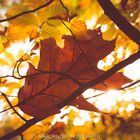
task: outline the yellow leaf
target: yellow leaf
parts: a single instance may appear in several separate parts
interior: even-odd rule
[[[21,60],[24,61],[28,61],[26,60],[30,59],[30,56],[27,54],[26,54],[22,56]]]
[[[6,12],[7,17],[10,17],[14,15],[24,11],[26,9],[21,6],[17,5],[15,6],[14,6],[8,9],[7,14]]]
[[[81,0],[79,6],[80,4],[80,8],[89,8],[87,7],[91,4],[91,0],[88,0],[84,1],[86,0]]]
[[[28,14],[27,14],[23,16],[17,18],[11,21],[11,23],[12,23],[19,26],[25,26],[34,25],[39,26],[39,21],[36,15],[32,13]]]
[[[102,35],[103,39],[106,40],[110,41],[116,38],[118,34],[118,30],[116,29],[114,24],[113,23],[109,25],[108,24],[108,28],[107,31],[103,32]]]
[[[14,19],[10,21],[10,24],[7,31],[7,35],[9,39],[15,40],[24,39],[30,36],[32,37],[33,32],[38,32],[38,28],[40,25],[38,17],[34,13],[31,13],[24,15]],[[15,6],[15,7],[9,10],[7,14],[8,16],[9,17],[10,17],[23,11],[25,11],[25,8],[20,8],[19,6]]]
[[[6,59],[12,62],[16,61],[15,60],[15,59],[12,53],[5,51],[4,56],[5,54]]]
[[[0,65],[7,65],[9,63],[7,61],[1,58],[0,59]]]
[[[35,29],[30,32],[30,37],[29,35],[30,39],[31,40],[32,40],[38,37],[38,31]]]
[[[132,54],[137,52],[139,48],[139,44],[138,46],[135,42],[131,41],[130,42],[127,47],[128,50],[131,51]]]
[[[4,47],[2,43],[0,41],[0,52],[1,54],[4,50]]]
[[[103,14],[98,20],[97,23],[101,25],[105,24],[109,24],[113,22],[107,17],[107,16]]]
[[[23,31],[23,26],[17,26],[13,24],[10,24],[9,29],[8,27],[7,35],[9,39],[14,40],[22,40],[28,37],[32,34],[33,30],[37,30],[38,29],[34,26],[25,26]]]
[[[17,55],[17,59],[21,58],[25,53],[24,50],[19,50]]]
[[[70,23],[71,23],[70,28],[70,29],[75,37],[80,40],[89,40],[90,38],[88,34],[87,28],[85,23],[82,21],[75,18],[73,19],[72,19]]]
[[[59,20],[47,20],[50,18],[55,16],[60,15],[63,13],[66,13],[66,11],[58,1],[54,1],[51,5],[39,11],[38,15],[40,19],[41,22],[46,22],[46,20],[48,24],[52,26],[56,26],[61,25],[61,21]]]
[[[6,86],[11,88],[12,89],[18,88],[16,89],[20,88],[21,84],[20,86],[20,83],[15,82],[12,82],[4,84],[6,85]]]
[[[4,43],[8,41],[6,36],[1,36],[1,38],[0,38],[2,43]]]
[[[30,0],[32,1],[28,0],[24,0],[23,3],[24,6],[29,6],[27,7],[35,8],[45,3],[45,1],[43,0]]]
[[[15,18],[14,19],[10,21],[10,23],[20,26],[33,25],[37,25],[38,26],[39,25],[39,21],[37,16],[33,13],[28,13],[30,14],[26,14],[19,17]],[[6,17],[10,17],[20,13],[28,10],[28,9],[22,6],[17,5],[15,6],[10,9],[9,10],[6,15],[8,16]]]
[[[42,27],[40,33],[40,38],[43,39],[49,38],[52,37],[56,39],[60,38],[60,31],[55,27],[50,26],[45,23]]]
[[[31,59],[31,63],[36,67],[38,66],[39,60],[40,59],[39,56],[35,56]]]

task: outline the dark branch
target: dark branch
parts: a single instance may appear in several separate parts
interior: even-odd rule
[[[119,90],[117,91],[121,90],[125,90],[129,89],[134,88],[133,86],[135,86],[135,88],[138,87],[134,85],[138,84],[140,81],[140,80],[136,80],[138,81],[135,81],[125,86],[115,89],[113,90]],[[96,95],[94,95],[90,97],[86,98],[87,99],[94,98],[102,95],[107,94],[107,92],[103,92],[101,93],[100,93]]]
[[[138,59],[140,55],[140,51],[137,52],[137,53],[124,60],[106,72],[102,75],[95,79],[91,80],[91,81],[84,84],[80,85],[80,87],[72,93],[69,97],[65,99],[57,105],[53,106],[50,110],[46,110],[46,114],[47,115],[39,119],[33,118],[28,121],[22,126],[10,133],[0,138],[0,140],[4,140],[9,139],[15,136],[20,135],[20,134],[31,126],[45,118],[49,116],[47,114],[50,114],[55,110],[59,108],[59,109],[70,103],[85,91],[85,90],[102,82],[117,72],[117,71]],[[106,12],[105,12],[118,26],[121,30],[133,40],[137,43],[140,44],[140,42],[139,38],[140,34],[138,30],[137,30],[121,15],[120,14],[116,8],[110,3],[112,2],[106,1],[107,2],[101,0],[97,0],[104,6],[105,6],[105,10],[107,8]],[[29,11],[29,13],[32,12],[36,12],[32,10],[33,11]],[[11,20],[14,18],[6,20],[5,21]],[[48,2],[50,2],[50,3],[54,0],[52,0]],[[23,15],[28,13],[26,13],[22,14]],[[21,15],[17,15],[20,16],[22,16]],[[2,21],[0,21],[0,22],[4,22]],[[18,16],[14,17],[15,18]],[[110,7],[111,5],[111,9]],[[37,10],[39,10],[38,8]],[[115,12],[114,11],[115,8]],[[115,15],[113,14],[115,13]],[[114,19],[115,17],[115,21]],[[123,26],[122,24],[123,22]],[[117,18],[118,17],[120,18]]]
[[[62,101],[62,102],[57,105],[53,107],[49,110],[46,110],[46,116],[43,117],[39,119],[34,118],[28,121],[22,126],[18,128],[12,132],[0,138],[0,140],[5,140],[16,136],[21,134],[24,131],[39,121],[40,121],[46,118],[47,116],[48,118],[47,114],[52,114],[50,113],[54,111],[53,110],[64,107],[65,106],[71,102],[84,92],[85,90],[98,84],[108,78],[114,74],[119,70],[138,59],[140,55],[140,51],[139,51],[135,54],[134,54],[128,58],[119,63],[112,68],[96,79],[91,80],[93,81],[87,82],[87,83],[82,85],[76,90],[67,98]]]
[[[128,22],[126,18],[122,16],[119,12],[113,5],[110,1],[111,0],[97,0],[103,9],[105,13],[118,27],[131,39],[135,42],[140,45],[140,32]]]
[[[106,72],[97,78],[90,81],[82,85],[73,93],[67,98],[65,99],[59,104],[58,105],[57,107],[61,108],[68,104],[78,97],[80,95],[87,89],[96,85],[102,82],[113,75],[114,74],[121,69],[130,64],[136,60],[139,59],[140,55],[140,51],[138,51],[138,52],[132,55],[126,59],[116,65],[112,68],[110,69]]]
[[[49,0],[48,2],[34,9],[26,11],[23,12],[18,14],[11,17],[0,20],[0,23],[3,22],[12,20],[16,18],[30,13],[35,12],[43,8],[44,8],[52,3],[54,0]]]
[[[10,107],[14,112],[15,113],[24,121],[27,122],[27,120],[18,113],[13,106],[6,95],[2,92],[1,93],[9,105]]]
[[[61,20],[62,24],[67,28],[73,37],[74,40],[78,47],[82,53],[88,64],[92,70],[96,75],[98,78],[99,76],[98,72],[94,69],[90,62],[88,58],[85,54],[81,47],[80,46],[75,36],[68,26],[65,24],[66,23],[62,21],[64,20]],[[107,84],[104,82],[103,81],[103,85],[107,88]]]
[[[0,76],[0,79],[4,78],[8,78],[11,77],[19,80],[30,77],[30,78],[36,76],[44,74],[49,74],[58,75],[62,76],[71,80],[77,84],[80,85],[81,83],[81,82],[77,80],[68,74],[65,73],[60,71],[47,71],[36,69],[35,70],[39,72],[29,75],[20,75],[19,73],[19,77],[12,75],[10,75]],[[11,95],[10,97],[12,97]]]
[[[28,121],[23,125],[19,128],[8,134],[0,138],[0,140],[7,140],[11,139],[11,138],[19,135],[24,131],[39,121],[41,120],[34,118]]]

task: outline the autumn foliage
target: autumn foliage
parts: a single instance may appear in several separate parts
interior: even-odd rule
[[[116,106],[110,106],[113,111],[108,111],[97,103],[100,99],[100,95],[106,94],[112,91],[120,92],[122,96],[128,92],[136,92],[139,88],[139,78],[135,79],[125,73],[126,69],[124,67],[132,63],[139,58],[139,38],[140,34],[139,31],[140,27],[139,20],[139,9],[140,2],[136,1],[122,0],[118,1],[116,0],[106,2],[101,0],[72,0],[74,2],[62,0],[35,0],[31,1],[27,0],[13,2],[11,1],[2,0],[2,7],[5,12],[0,17],[0,65],[3,71],[0,77],[0,91],[1,95],[0,100],[4,104],[1,113],[4,117],[7,111],[11,115],[5,119],[13,120],[13,124],[1,121],[4,127],[0,129],[0,135],[3,135],[0,140],[7,140],[19,135],[23,139],[59,139],[71,139],[75,138],[84,139],[95,139],[98,137],[111,139],[114,137],[124,139],[125,135],[129,133],[126,128],[129,123],[132,128],[140,128],[132,123],[135,119],[140,120],[136,117],[139,113],[138,98],[134,98],[126,103],[125,99],[117,99]],[[94,95],[86,98],[84,94],[87,89],[92,88]],[[84,125],[78,124],[78,117],[82,111],[87,113],[80,116],[86,123]],[[61,122],[57,121],[54,124],[55,118],[60,115],[60,120],[66,120]],[[125,131],[124,137],[118,135]],[[109,104],[109,98],[106,98],[106,104]],[[19,46],[13,50],[15,44]],[[133,133],[137,129],[131,129]],[[85,126],[87,130],[83,131]],[[22,43],[25,45],[23,49]],[[63,111],[68,113],[63,113]],[[41,124],[36,124],[38,122]]]
[[[59,48],[56,44],[55,40],[51,38],[40,42],[41,46],[40,53],[40,59],[37,70],[32,64],[29,64],[29,68],[27,74],[28,75],[32,75],[34,76],[27,77],[25,81],[25,85],[21,88],[18,95],[19,97],[19,102],[21,103],[20,108],[26,113],[32,116],[39,117],[46,115],[46,111],[55,106],[64,99],[71,95],[74,91],[78,88],[79,84],[83,84],[93,79],[97,78],[104,72],[97,68],[97,64],[100,59],[102,59],[114,50],[115,45],[115,41],[103,41],[101,33],[99,29],[92,31],[88,31],[87,37],[88,35],[89,40],[77,40],[71,36],[64,36],[64,48]],[[99,90],[106,90],[115,88],[119,88],[121,85],[125,84],[130,81],[121,74],[118,73],[106,80],[92,88]],[[98,112],[99,110],[95,107],[89,103],[81,96],[69,104],[85,110]],[[59,108],[55,110],[49,115],[51,115],[59,112]],[[117,79],[120,81],[116,83]],[[39,107],[38,105],[39,102]]]

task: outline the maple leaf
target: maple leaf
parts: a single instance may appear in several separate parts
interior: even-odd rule
[[[96,78],[104,72],[98,69],[97,66],[98,61],[103,58],[107,55],[114,50],[115,45],[115,41],[103,41],[101,33],[99,29],[91,31],[88,31],[88,35],[90,36],[90,40],[86,41],[87,40],[77,40],[71,36],[64,36],[64,48],[62,49],[57,46],[55,40],[51,38],[41,41],[40,59],[37,70],[32,64],[29,64],[29,68],[27,74],[28,75],[33,75],[26,77],[24,86],[19,90],[18,99],[19,97],[19,105],[20,109],[29,115],[36,117],[46,116],[46,111],[50,109],[65,99],[69,96],[79,87],[79,83],[85,83]],[[96,89],[103,90],[107,90],[112,87],[115,88],[129,81],[129,80],[122,75],[115,74],[105,82],[109,85],[106,86],[102,83],[95,86]],[[86,110],[91,111],[100,112],[96,107],[85,100],[82,95],[69,104],[77,107],[77,108]],[[60,109],[55,109],[50,115],[58,113]],[[116,85],[116,78],[121,79],[121,78],[124,80],[119,80]]]

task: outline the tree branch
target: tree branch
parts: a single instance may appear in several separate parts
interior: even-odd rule
[[[54,0],[49,0],[48,2],[34,9],[26,11],[23,12],[15,15],[8,18],[2,19],[1,18],[0,23],[3,22],[12,20],[16,18],[30,13],[35,12],[43,8],[44,8],[52,3]]]
[[[10,107],[14,112],[15,113],[24,121],[27,122],[27,120],[19,114],[11,103],[6,95],[2,92],[0,92],[3,96],[9,105]]]
[[[128,22],[126,18],[122,16],[119,12],[113,5],[110,1],[111,0],[97,0],[103,9],[105,13],[118,27],[131,39],[135,42],[140,45],[140,32],[133,26]]]
[[[74,100],[85,91],[85,90],[102,82],[114,74],[119,70],[129,64],[130,64],[139,58],[140,54],[140,51],[139,51],[135,54],[134,54],[128,58],[119,63],[99,77],[79,86],[79,88],[72,93],[69,97],[65,99],[57,105],[53,106],[50,110],[46,110],[46,114],[47,115],[39,119],[35,118],[33,118],[29,120],[23,125],[12,132],[0,138],[0,140],[7,140],[11,138],[21,134],[24,131],[39,121],[49,116],[47,114],[51,114],[54,110],[59,108],[59,109],[70,103]],[[105,10],[105,13],[117,24],[120,29],[134,41],[139,44],[140,44],[139,35],[140,37],[140,32],[131,25],[118,11],[109,1],[105,3],[105,1],[99,0],[97,1],[106,7],[104,8],[108,10]],[[34,12],[38,10],[42,8],[42,7],[40,8],[36,8],[35,11],[33,10],[27,11],[24,13],[22,13],[15,16],[17,17],[12,17],[8,19],[4,19],[3,21],[0,20],[0,22],[6,21],[11,20],[15,18],[31,12]],[[54,0],[51,0],[47,3],[50,3]],[[46,6],[45,4],[44,8]]]
[[[74,92],[68,97],[65,99],[59,104],[58,105],[59,108],[61,108],[68,104],[78,97],[80,95],[87,89],[96,85],[102,82],[113,75],[114,74],[121,69],[130,64],[136,60],[139,59],[140,55],[140,51],[138,51],[138,52],[132,55],[126,59],[114,66],[114,67],[110,69],[106,72],[97,78],[90,81],[82,85]]]
[[[98,78],[99,76],[98,72],[94,69],[90,62],[88,58],[82,49],[75,36],[68,26],[65,24],[66,23],[62,21],[64,20],[60,20],[64,26],[68,29],[72,36],[75,42],[82,53],[85,59],[92,70],[96,75]],[[107,88],[107,84],[104,82],[103,81],[103,85]]]
[[[122,90],[131,89],[131,87],[139,83],[140,81],[140,80],[136,80],[138,81],[135,81],[123,87],[121,87],[113,90],[119,90],[117,91]],[[88,99],[100,96],[106,94],[108,92],[103,92],[101,93],[100,93],[96,95],[94,95],[90,97],[84,98],[87,99]],[[135,88],[137,87],[136,85]]]
[[[95,79],[91,80],[91,81],[81,85],[78,89],[73,92],[69,97],[65,99],[57,105],[52,107],[50,110],[46,110],[46,116],[42,117],[43,118],[37,119],[35,118],[31,119],[25,123],[25,124],[8,134],[0,138],[0,140],[4,140],[9,139],[16,136],[21,134],[24,131],[39,121],[40,121],[46,118],[47,116],[48,118],[47,114],[51,114],[51,112],[54,112],[52,111],[59,108],[60,109],[70,103],[80,95],[87,89],[91,87],[96,85],[105,80],[114,74],[119,70],[138,59],[140,55],[140,51],[138,51],[138,52],[132,55],[128,58],[119,63],[109,70],[102,75]]]
[[[41,120],[34,118],[33,118],[29,120],[23,125],[19,128],[8,134],[0,138],[0,140],[7,140],[11,139],[11,138],[19,135],[27,129],[39,121]]]

